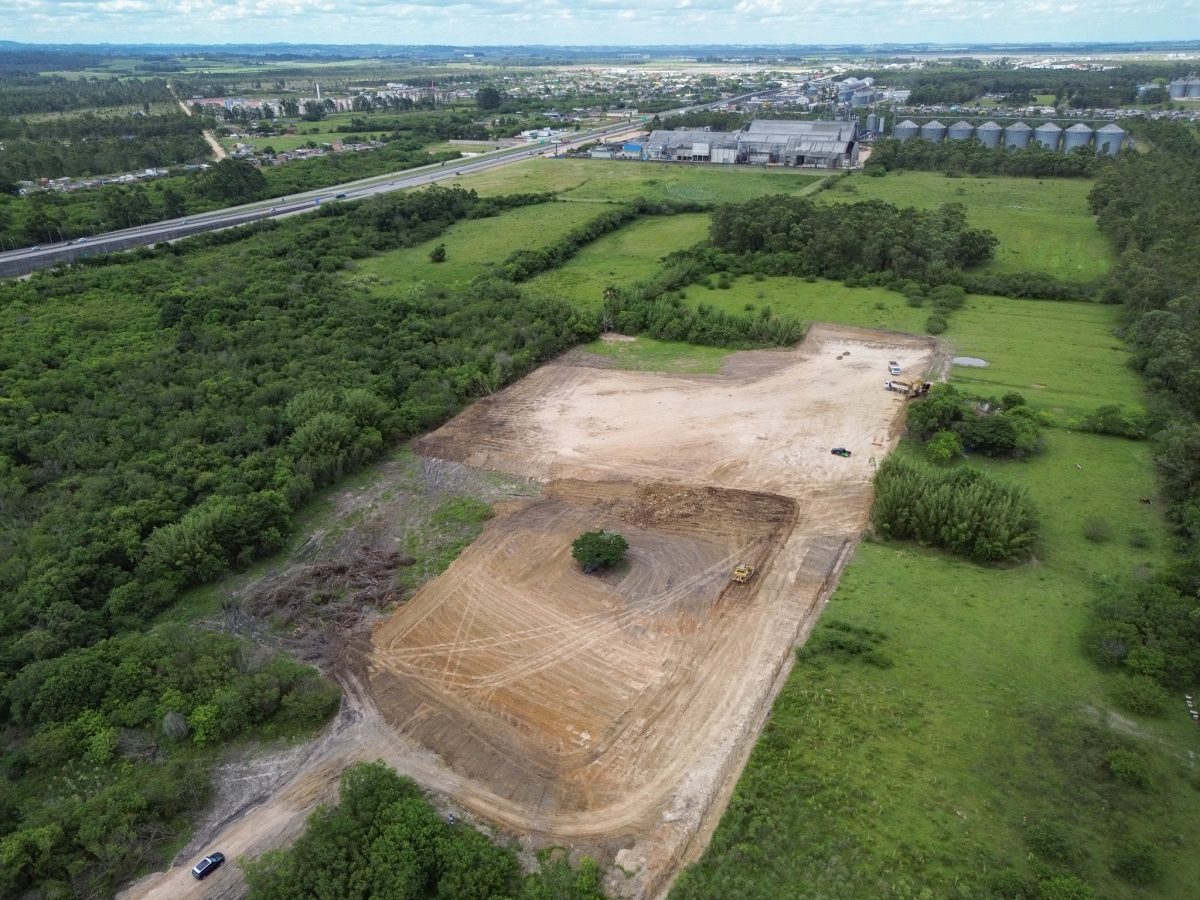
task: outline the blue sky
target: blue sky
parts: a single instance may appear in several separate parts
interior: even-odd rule
[[[516,44],[830,43],[1168,40],[1200,38],[1200,0],[919,0],[466,0],[462,2],[431,0],[193,0],[4,0],[5,12],[0,38],[33,42],[264,42],[438,44]]]

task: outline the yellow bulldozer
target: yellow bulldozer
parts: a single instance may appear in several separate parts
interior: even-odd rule
[[[756,570],[754,566],[744,563],[739,563],[734,569],[732,575],[732,580],[737,583],[747,583],[754,574]]]

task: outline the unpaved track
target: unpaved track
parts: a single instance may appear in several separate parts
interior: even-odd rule
[[[311,806],[333,796],[337,774],[352,761],[380,758],[479,817],[540,844],[567,843],[613,859],[637,875],[609,880],[625,896],[654,896],[706,841],[792,660],[794,647],[811,626],[867,521],[872,467],[894,444],[904,402],[882,388],[888,360],[899,359],[910,377],[922,376],[933,360],[932,341],[900,335],[818,325],[798,350],[735,354],[721,376],[669,376],[554,363],[468,410],[417,444],[419,453],[538,479],[548,485],[539,499],[509,504],[459,560],[360,643],[342,677],[348,699],[336,725],[257,803],[227,822],[206,827],[175,868],[142,880],[126,897],[236,897],[243,889],[236,867],[228,865],[200,887],[185,868],[208,847],[236,857],[260,853],[294,838]],[[571,566],[566,548],[571,536],[596,524],[619,528],[632,542],[629,570],[600,578],[585,578]],[[728,586],[728,570],[744,556],[761,565],[749,586]],[[830,455],[835,444],[855,451],[851,460]]]

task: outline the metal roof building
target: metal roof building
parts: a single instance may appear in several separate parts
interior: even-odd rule
[[[725,164],[757,164],[825,168],[848,167],[857,163],[857,122],[790,121],[786,120],[754,120],[739,132],[718,132],[699,130],[653,131],[645,146],[645,158],[672,161],[709,162]]]

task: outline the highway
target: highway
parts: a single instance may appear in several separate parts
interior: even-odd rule
[[[277,218],[313,211],[323,203],[356,200],[380,194],[447,181],[524,161],[536,156],[552,156],[600,139],[616,139],[645,132],[645,121],[638,120],[616,123],[582,133],[556,145],[539,144],[515,147],[443,163],[372,177],[280,198],[257,202],[105,233],[72,241],[52,243],[0,253],[0,277],[20,276],[48,266],[72,262],[82,257],[124,250],[266,219]],[[748,94],[718,102],[668,111],[663,117],[739,101],[755,95]]]

